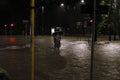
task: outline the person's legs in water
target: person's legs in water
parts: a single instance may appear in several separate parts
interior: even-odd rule
[[[60,46],[60,40],[55,40],[54,43],[54,48],[57,50],[59,50]]]

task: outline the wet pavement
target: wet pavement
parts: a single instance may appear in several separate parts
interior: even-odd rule
[[[31,67],[30,67],[31,65],[30,54],[31,56],[30,51],[30,42],[29,37],[27,40],[25,36],[1,36],[0,39],[0,43],[1,41],[0,46],[0,72],[1,72],[0,76],[0,80],[1,80],[1,75],[2,73],[2,75],[5,74],[7,78],[8,77],[11,80],[30,80],[31,73],[30,69],[31,71]],[[7,79],[2,79],[2,80],[6,80]]]
[[[53,47],[53,38],[50,36],[35,36],[35,80],[90,80],[90,72],[91,48],[91,44],[86,40],[84,40],[77,38],[74,37],[70,38],[63,37],[61,41],[61,46],[60,50],[55,50]],[[1,44],[0,45],[0,69],[2,68],[6,70],[8,73],[11,79],[12,80],[30,80],[31,76],[31,61],[30,42],[30,37],[20,36],[11,36],[7,37],[1,36],[0,39]],[[120,80],[120,42],[115,42],[102,41],[95,43],[94,61],[93,72],[93,80]]]
[[[86,41],[81,41],[77,39],[67,39],[63,38],[61,42],[62,45],[59,51],[54,50],[53,46],[52,39],[50,36],[49,38],[41,37],[43,38],[37,37],[35,41],[36,48],[35,49],[36,53],[34,54],[36,55],[35,60],[35,66],[36,64],[35,71],[35,80],[90,80],[90,64],[91,48],[91,44],[90,44]],[[119,69],[120,62],[119,57],[120,59],[120,43],[113,42],[115,43],[110,42],[106,42],[102,41],[103,42],[97,42],[95,45],[94,62],[93,71],[94,69],[93,76],[93,80],[119,80],[120,78],[120,67]]]
[[[120,80],[120,66],[119,68],[120,64],[120,43],[109,43],[105,44],[102,44],[96,45],[95,51],[94,66],[94,79],[97,80]]]

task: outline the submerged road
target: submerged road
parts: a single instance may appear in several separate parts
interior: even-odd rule
[[[61,47],[59,51],[58,51],[53,48],[53,38],[50,36],[35,36],[35,80],[90,80],[90,72],[91,48],[91,44],[86,41],[80,40],[77,38],[71,38],[63,37],[61,41]],[[0,45],[0,69],[2,69],[6,70],[9,76],[12,80],[30,80],[31,76],[31,61],[30,42],[30,37],[22,36],[1,36],[0,39],[1,44]],[[120,78],[120,43],[118,42],[106,42],[103,41],[95,43],[94,61],[93,72],[93,79],[96,80],[119,80]]]
[[[35,60],[35,66],[36,64],[35,71],[35,80],[74,80],[90,80],[90,68],[91,62],[90,64],[91,56],[91,44],[86,41],[81,41],[76,38],[62,38],[61,45],[61,47],[59,51],[54,50],[53,45],[52,37],[36,37],[35,44],[36,45],[35,48],[36,53],[34,54],[36,55]],[[93,79],[96,80],[119,80],[120,78],[120,69],[119,64],[120,66],[120,59],[119,61],[120,55],[120,43],[118,42],[110,42],[100,41],[102,42],[97,42],[95,45],[94,59],[93,74]]]

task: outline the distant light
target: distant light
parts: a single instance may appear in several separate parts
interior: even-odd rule
[[[7,26],[5,23],[4,27],[6,28]]]
[[[93,21],[93,19],[89,19],[91,20],[88,22],[92,23]]]
[[[14,27],[14,24],[12,23],[11,22],[10,27]]]
[[[64,5],[64,3],[61,3],[61,7],[65,6]]]
[[[81,0],[81,3],[84,4],[86,2],[83,0]]]
[[[116,9],[116,0],[114,0],[115,6]]]
[[[42,13],[44,13],[44,6],[42,6]]]
[[[14,26],[14,24],[11,24],[11,26]]]
[[[52,35],[55,31],[55,28],[51,28],[51,33]]]

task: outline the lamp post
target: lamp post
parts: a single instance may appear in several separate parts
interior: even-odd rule
[[[94,60],[94,49],[95,37],[95,29],[96,17],[96,0],[94,0],[93,7],[94,5],[93,15],[93,19],[94,19],[92,27],[93,27],[92,30],[92,41],[91,45],[92,43],[91,48],[91,62],[90,75],[90,80],[93,80],[93,74],[94,70],[93,72]]]
[[[31,8],[30,18],[31,26],[31,80],[34,80],[34,30],[35,16],[35,0],[31,0],[31,6],[30,4]]]

